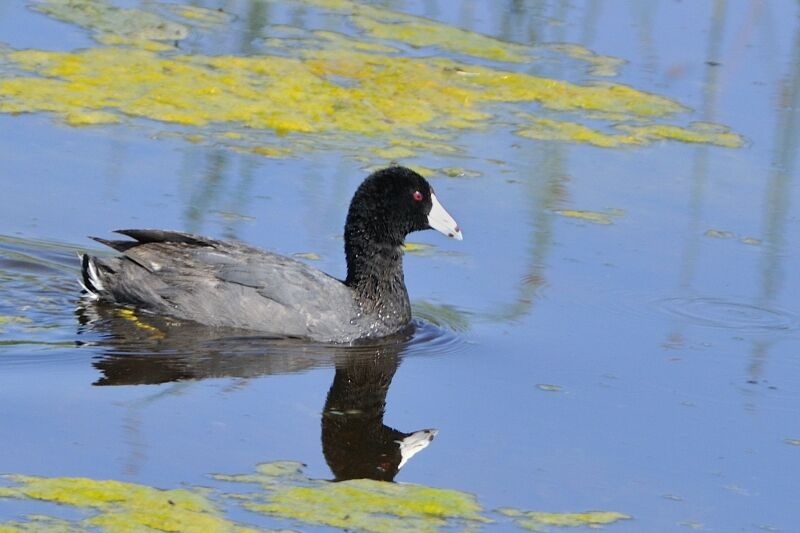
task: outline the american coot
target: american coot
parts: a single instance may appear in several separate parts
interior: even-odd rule
[[[350,204],[344,231],[347,277],[343,282],[299,261],[235,242],[215,240],[192,234],[159,230],[121,230],[117,232],[135,240],[96,240],[122,253],[120,257],[106,258],[82,255],[82,286],[92,299],[131,306],[150,312],[218,327],[231,327],[258,331],[277,336],[298,337],[327,342],[345,343],[395,334],[408,327],[411,317],[409,300],[404,281],[401,248],[407,233],[430,228],[461,241],[462,234],[457,224],[438,201],[429,183],[417,173],[399,165],[373,172],[358,188]]]

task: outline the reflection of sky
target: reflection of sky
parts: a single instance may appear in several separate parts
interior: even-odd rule
[[[429,167],[461,166],[484,174],[470,179],[436,178],[437,194],[464,229],[465,241],[456,244],[429,233],[412,236],[453,254],[406,257],[406,279],[412,299],[446,303],[472,313],[471,346],[457,356],[406,359],[395,377],[387,402],[387,418],[397,427],[438,427],[436,443],[410,463],[398,479],[473,491],[486,506],[576,510],[606,508],[632,514],[649,529],[668,530],[679,522],[701,522],[722,532],[745,523],[790,528],[798,450],[782,441],[800,437],[797,425],[799,280],[797,149],[799,20],[796,2],[506,2],[402,2],[407,10],[456,25],[524,43],[571,42],[629,61],[614,80],[673,98],[693,109],[684,119],[720,121],[748,138],[749,146],[736,150],[663,143],[639,149],[614,150],[522,139],[498,126],[463,136],[464,156],[423,156],[417,162]],[[298,159],[270,160],[170,138],[149,139],[152,127],[67,128],[46,116],[0,116],[0,160],[4,161],[0,233],[85,244],[84,236],[132,226],[176,228],[239,238],[287,253],[313,251],[322,255],[321,269],[343,276],[340,233],[349,196],[364,175],[357,162],[326,152],[309,153]],[[24,366],[0,374],[0,414],[0,441],[13,444],[0,462],[0,471],[120,477],[130,463],[130,420],[137,420],[147,449],[135,479],[155,483],[201,482],[200,473],[248,471],[259,461],[288,458],[309,462],[311,476],[328,476],[319,448],[319,414],[333,371],[256,379],[230,393],[231,380],[208,380],[147,403],[167,387],[89,388],[96,377],[90,366],[52,351],[54,364]],[[5,2],[0,7],[0,40],[14,47],[69,48],[93,46],[85,32]],[[788,312],[793,329],[729,328],[720,308],[701,308],[696,319],[716,318],[716,328],[662,309],[661,300],[700,296]],[[185,42],[186,50],[236,52],[258,44],[242,18],[222,43],[210,38]],[[273,24],[303,21],[303,10],[274,3],[232,2],[232,12],[259,8]],[[599,226],[555,216],[558,209],[625,210],[612,226]],[[531,73],[580,81],[585,77],[577,62],[531,64]],[[561,384],[564,393],[541,392],[537,383]],[[703,236],[711,228],[735,234],[721,240]],[[743,244],[744,236],[763,240],[761,245]],[[311,18],[314,28],[330,22]]]

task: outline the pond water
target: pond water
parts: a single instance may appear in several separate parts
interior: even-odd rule
[[[0,4],[0,474],[0,531],[145,530],[224,531],[251,528],[394,530],[554,530],[600,526],[610,531],[797,531],[800,460],[800,188],[797,165],[800,125],[800,7],[796,2],[474,1],[199,0],[191,2],[11,0]],[[302,259],[343,278],[342,225],[351,194],[369,171],[395,161],[425,173],[465,233],[461,243],[430,232],[412,234],[404,271],[418,326],[409,337],[358,349],[227,335],[126,310],[93,307],[79,301],[77,252],[108,253],[86,235],[106,237],[116,228],[171,228],[244,241]],[[401,442],[417,454],[401,460]]]

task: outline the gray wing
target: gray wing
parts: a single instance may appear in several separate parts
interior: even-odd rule
[[[358,335],[358,327],[351,323],[357,312],[351,290],[340,281],[299,261],[238,243],[218,241],[190,234],[152,230],[123,230],[118,232],[133,237],[136,241],[119,241],[97,240],[123,253],[120,258],[106,259],[91,258],[95,263],[101,288],[100,295],[119,303],[127,303],[161,313],[210,325],[250,329],[283,336],[296,336],[325,341],[350,341]]]

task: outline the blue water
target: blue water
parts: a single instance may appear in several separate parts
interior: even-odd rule
[[[680,120],[725,123],[748,140],[740,150],[669,142],[619,150],[517,137],[500,123],[458,137],[465,155],[424,155],[413,162],[427,166],[463,166],[482,175],[469,178],[433,177],[438,196],[464,229],[463,243],[427,231],[412,240],[435,245],[434,253],[405,256],[406,284],[422,316],[424,305],[447,306],[458,319],[435,307],[413,338],[399,348],[397,369],[386,397],[385,424],[405,432],[437,427],[437,438],[400,470],[395,480],[473,492],[484,508],[511,507],[552,512],[612,509],[634,517],[606,527],[615,531],[797,531],[800,423],[800,189],[797,157],[800,122],[800,8],[796,2],[474,2],[388,2],[392,8],[523,44],[571,42],[628,61],[614,81],[669,97],[691,109]],[[117,227],[164,227],[238,239],[285,254],[316,252],[315,267],[343,277],[341,229],[351,193],[367,173],[360,163],[333,150],[310,151],[297,158],[269,159],[152,134],[167,127],[143,123],[86,128],[70,128],[48,114],[0,115],[0,316],[25,317],[29,322],[0,324],[0,472],[116,479],[163,487],[210,484],[208,474],[250,472],[256,463],[286,459],[305,462],[310,478],[332,479],[321,445],[321,415],[334,377],[337,353],[323,347],[293,346],[272,352],[257,343],[230,347],[179,339],[157,348],[111,321],[83,325],[78,302],[76,250],[100,250],[86,235],[106,236]],[[72,50],[95,45],[86,31],[36,13],[17,0],[0,4],[0,41],[14,48]],[[239,18],[229,34],[195,37],[183,44],[190,52],[248,54],[246,16],[261,0],[224,2]],[[580,66],[567,61],[537,64],[521,70],[583,83],[589,78]],[[297,6],[270,2],[270,23],[316,27],[326,19],[298,17]],[[556,209],[620,210],[612,225],[598,225],[557,215]],[[31,503],[0,499],[0,522],[31,512]],[[503,520],[486,530],[514,529]],[[146,9],[148,1],[115,4]]]

